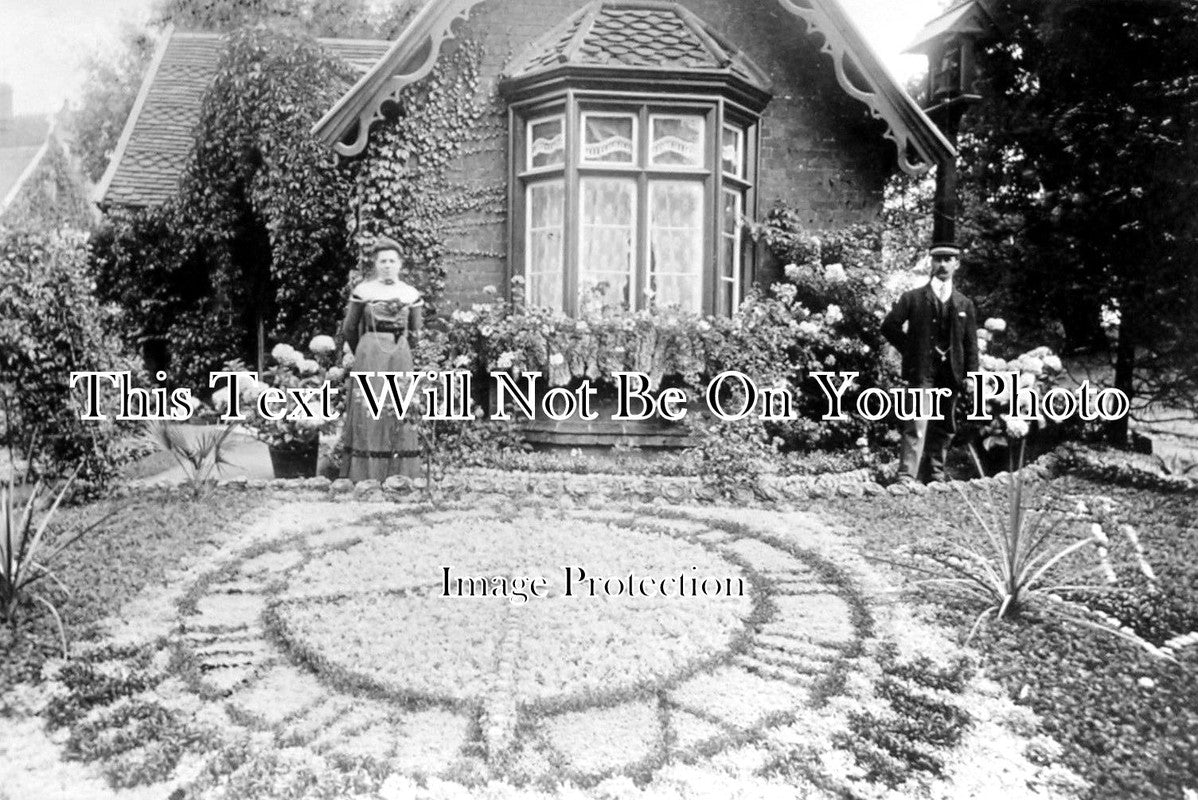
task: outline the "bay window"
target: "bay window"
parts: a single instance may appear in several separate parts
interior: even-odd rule
[[[614,96],[572,90],[558,96],[512,107],[513,171],[513,269],[525,276],[526,302],[575,315],[601,311],[673,308],[688,312],[730,314],[740,302],[748,277],[748,253],[742,229],[754,206],[752,165],[755,161],[756,117],[721,98],[664,97],[629,93]]]

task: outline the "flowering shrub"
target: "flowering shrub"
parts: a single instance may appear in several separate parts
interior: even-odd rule
[[[252,429],[258,438],[272,447],[286,449],[301,449],[318,444],[321,433],[331,430],[344,409],[346,382],[352,355],[338,363],[335,342],[331,336],[317,335],[310,341],[307,355],[288,344],[279,343],[271,350],[270,359],[273,363],[256,381],[240,381],[240,408],[246,417],[245,424]],[[336,389],[329,418],[320,418],[317,403],[310,403],[312,415],[304,413],[294,398],[289,396],[286,405],[286,414],[280,419],[268,419],[260,413],[256,400],[269,388],[288,389],[318,389],[328,381],[331,389]],[[227,387],[213,392],[212,405],[222,414],[228,407],[230,398]],[[244,363],[236,361],[225,364],[226,370],[246,370]]]
[[[1030,415],[1029,399],[1031,391],[1042,397],[1051,389],[1061,385],[1066,376],[1061,359],[1047,347],[1042,346],[1017,354],[1006,340],[1007,324],[1002,318],[988,318],[978,332],[979,366],[983,373],[1000,375],[1004,373],[1017,373],[1016,385],[996,384],[1003,390],[986,404],[990,419],[976,431],[975,438],[985,451],[1009,449],[1007,468],[1021,458],[1029,437],[1046,430],[1053,422],[1041,412],[1031,421],[1023,418]],[[1013,402],[1017,389],[1028,390],[1017,405]],[[979,460],[978,467],[980,475],[985,472]],[[1007,413],[1014,407],[1017,414]]]

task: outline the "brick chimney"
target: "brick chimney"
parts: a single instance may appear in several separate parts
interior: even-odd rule
[[[11,85],[6,83],[0,83],[0,131],[6,131],[12,129],[14,122],[13,99],[13,89]]]

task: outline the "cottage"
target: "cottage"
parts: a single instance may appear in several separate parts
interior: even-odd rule
[[[438,0],[426,3],[395,42],[319,40],[362,74],[312,131],[344,160],[403,159],[392,152],[374,152],[367,143],[390,123],[404,89],[425,80],[452,49],[469,40],[481,49],[477,91],[489,103],[472,141],[450,164],[451,182],[498,193],[500,206],[446,228],[446,301],[464,304],[480,300],[485,286],[505,286],[513,274],[525,277],[529,301],[576,314],[588,303],[636,310],[661,303],[699,312],[729,315],[752,284],[772,282],[780,269],[746,240],[743,223],[783,202],[802,211],[813,230],[871,220],[881,208],[883,185],[897,167],[914,174],[952,159],[951,144],[883,67],[837,0],[684,0]],[[176,192],[191,149],[205,91],[212,82],[222,45],[219,34],[168,32],[160,45],[97,194],[104,208],[158,206]]]
[[[914,174],[952,159],[954,148],[886,71],[837,0],[685,0],[446,0],[427,4],[381,58],[312,131],[345,159],[381,157],[367,149],[372,133],[385,124],[404,88],[427,77],[455,38],[480,44],[479,91],[501,99],[479,130],[498,131],[503,141],[480,141],[454,164],[457,182],[507,186],[503,212],[457,229],[447,247],[458,256],[447,275],[446,295],[461,303],[479,298],[482,288],[522,274],[529,302],[574,314],[590,304],[636,310],[663,303],[702,313],[730,314],[753,282],[769,282],[778,272],[745,240],[743,222],[782,202],[802,210],[813,229],[870,220],[880,211],[884,183],[897,167]]]

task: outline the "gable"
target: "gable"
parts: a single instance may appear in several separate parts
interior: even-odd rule
[[[778,0],[778,5],[796,25],[795,35],[818,34],[825,40],[821,50],[831,56],[838,83],[846,94],[867,105],[872,116],[886,123],[886,137],[894,142],[900,167],[911,174],[919,174],[956,156],[952,145],[888,73],[837,0]],[[453,24],[468,17],[485,0],[445,0],[427,3],[377,64],[313,126],[313,133],[345,158],[360,155],[368,143],[371,127],[384,119],[383,106],[394,101],[405,86],[425,78],[435,66],[444,42],[454,37]],[[555,37],[565,49],[585,20],[581,17],[563,24]],[[491,5],[518,0],[487,0]],[[539,66],[529,61],[528,69]]]

